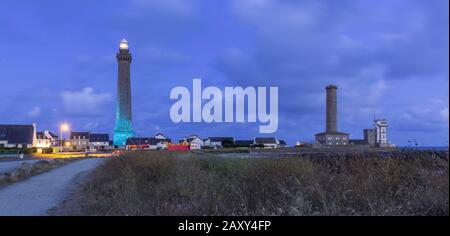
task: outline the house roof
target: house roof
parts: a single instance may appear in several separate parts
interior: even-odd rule
[[[262,138],[255,138],[255,144],[276,144],[277,142],[275,138],[273,137],[264,137]]]
[[[189,138],[188,141],[189,142],[191,142],[195,140],[199,140],[203,142],[205,141],[199,137],[191,137],[193,138]]]
[[[57,140],[58,138],[58,136],[51,132],[47,130],[44,130],[36,133],[38,139],[42,139]]]
[[[166,136],[161,133],[157,133],[153,138],[157,139],[158,141],[162,141],[171,142],[171,139],[166,137]],[[157,136],[163,136],[163,138],[157,138]]]
[[[287,145],[288,144],[284,141],[286,140],[279,140],[279,144],[283,145]]]
[[[316,134],[315,135],[315,136],[322,135],[349,135],[349,133],[341,132],[333,131],[329,131],[327,132],[323,132]]]
[[[109,142],[109,134],[103,133],[90,133],[89,138],[89,142]]]
[[[221,142],[225,140],[229,140],[234,141],[234,138],[232,137],[208,137],[208,139],[212,142]]]
[[[70,137],[70,139],[74,139],[75,135],[76,137],[80,136],[83,137],[84,135],[85,139],[88,139],[89,137],[89,132],[71,132]]]
[[[48,130],[48,134],[54,138],[52,139],[58,139],[59,136],[54,134],[53,132],[49,131]]]
[[[33,125],[0,125],[0,140],[5,140],[12,144],[29,144],[33,143],[34,128]]]
[[[252,140],[235,140],[235,144],[238,145],[251,145],[255,142]]]
[[[156,145],[157,141],[156,139],[152,137],[153,138],[147,138],[143,137],[139,138],[133,137],[135,138],[128,138],[126,141],[126,145],[140,145],[145,144],[152,145]]]
[[[45,132],[38,132],[36,133],[37,139],[50,139],[43,133]]]
[[[156,136],[162,136],[167,139],[167,137],[162,133],[158,133],[153,136],[156,138]]]

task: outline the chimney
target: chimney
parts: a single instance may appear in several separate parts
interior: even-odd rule
[[[337,132],[337,86],[333,85],[328,85],[326,88],[326,132]]]

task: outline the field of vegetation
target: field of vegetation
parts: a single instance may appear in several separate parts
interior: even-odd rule
[[[199,153],[182,154],[174,152],[134,152],[110,159],[90,174],[89,180],[80,186],[77,199],[78,213],[85,215],[449,215],[449,181],[448,152],[440,155],[430,155],[415,151],[397,152],[388,157],[377,157],[372,154],[330,154],[316,158],[312,156],[300,158],[290,157],[220,158],[210,153]]]

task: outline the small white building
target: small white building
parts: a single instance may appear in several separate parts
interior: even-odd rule
[[[192,134],[186,137],[182,137],[179,141],[179,143],[189,144],[191,150],[192,149],[201,149],[205,144],[204,140],[200,138],[201,137],[195,134]]]
[[[386,119],[376,119],[375,121],[374,119],[375,138],[376,145],[380,147],[386,147],[390,146],[387,140],[387,130],[388,124]]]
[[[70,144],[73,150],[74,149],[84,149],[89,148],[90,142],[89,137],[90,133],[88,132],[71,132],[70,137]]]
[[[273,137],[264,137],[258,138],[257,136],[254,140],[255,146],[258,147],[262,146],[263,147],[269,149],[274,149],[278,147],[279,143],[277,139]]]
[[[52,145],[51,140],[48,136],[43,133],[45,132],[37,132],[36,137],[37,135],[37,140],[36,147],[39,148],[48,148]]]
[[[109,138],[109,134],[105,133],[90,133],[89,136],[89,145],[90,149],[99,150],[108,148],[110,145]]]
[[[197,137],[193,138],[193,139],[189,141],[190,149],[200,149],[204,146],[204,142],[200,137]]]
[[[171,139],[166,136],[165,135],[161,133],[157,133],[154,137],[156,145],[156,149],[164,150],[168,148],[168,143],[172,142],[171,141]]]

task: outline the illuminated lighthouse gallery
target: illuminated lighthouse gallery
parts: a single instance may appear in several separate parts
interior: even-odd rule
[[[119,52],[115,55],[118,63],[118,71],[117,94],[116,123],[115,125],[113,141],[114,145],[121,146],[125,146],[127,138],[134,137],[134,132],[132,126],[132,117],[131,98],[130,75],[130,66],[132,58],[129,52],[128,42],[124,39],[121,39],[119,47]]]

